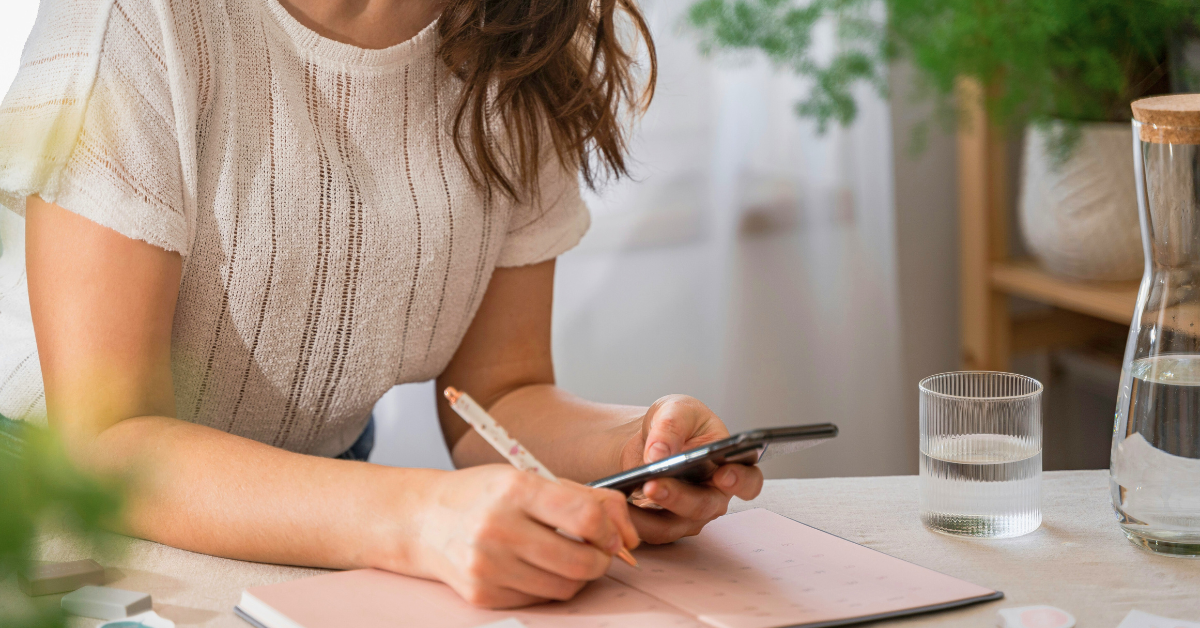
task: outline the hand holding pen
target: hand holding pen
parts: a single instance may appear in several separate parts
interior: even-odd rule
[[[415,526],[383,537],[399,538],[408,533],[419,536],[405,546],[413,549],[398,569],[385,564],[379,567],[445,582],[468,603],[484,608],[511,608],[553,600],[570,600],[591,581],[606,575],[620,546],[632,546],[638,541],[624,496],[616,491],[597,490],[569,482],[558,484],[508,465],[486,464],[453,472],[429,471],[435,482],[414,494],[423,513]],[[582,544],[555,532],[560,529],[587,540]]]
[[[498,452],[518,470],[534,473],[547,480],[560,484],[559,479],[513,438],[480,406],[467,394],[448,386],[444,393],[452,408],[469,424]],[[626,547],[622,545],[613,553],[629,565],[636,567],[637,563]],[[559,532],[576,541],[584,540],[560,529]]]

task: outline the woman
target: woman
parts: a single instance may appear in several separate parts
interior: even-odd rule
[[[576,182],[625,173],[622,111],[637,105],[631,55],[617,35],[623,17],[647,35],[636,7],[622,0],[45,0],[19,74],[0,111],[0,200],[5,206],[0,285],[0,414],[55,425],[76,461],[98,473],[137,477],[122,526],[128,533],[189,550],[249,560],[340,568],[374,567],[445,581],[471,603],[498,608],[569,597],[606,570],[615,549],[689,536],[723,512],[731,496],[755,497],[763,481],[757,468],[724,466],[706,487],[665,480],[648,483],[644,492],[663,509],[632,508],[617,493],[547,482],[505,464],[439,400],[440,421],[459,472],[391,468],[362,463],[371,447],[371,406],[393,384],[431,379],[469,391],[556,473],[577,482],[589,481],[723,437],[727,429],[702,403],[685,396],[666,396],[648,408],[587,403],[555,387],[549,344],[554,258],[577,243],[590,222]],[[557,528],[586,539],[581,544],[554,533]]]

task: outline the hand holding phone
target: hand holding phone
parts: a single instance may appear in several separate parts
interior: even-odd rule
[[[765,460],[804,449],[837,436],[838,429],[835,424],[816,424],[751,430],[645,465],[592,482],[588,486],[618,490],[629,496],[640,490],[643,484],[653,479],[669,477],[699,483],[708,481],[720,466],[733,463],[753,465]]]

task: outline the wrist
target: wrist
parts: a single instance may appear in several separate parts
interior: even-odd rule
[[[438,484],[450,472],[438,470],[383,467],[379,469],[381,478],[374,478],[370,491],[372,505],[369,509],[370,515],[362,522],[359,546],[360,563],[370,567],[403,574],[428,577],[423,561],[422,533],[429,511],[436,506],[436,493]]]

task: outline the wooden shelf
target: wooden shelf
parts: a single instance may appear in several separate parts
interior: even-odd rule
[[[960,250],[960,307],[962,362],[964,369],[1008,371],[1013,353],[1086,345],[1113,335],[1114,328],[1131,324],[1139,285],[1135,282],[1082,282],[1055,277],[1028,260],[1011,259],[1009,234],[1013,192],[1009,172],[1018,148],[1013,134],[990,123],[985,111],[987,88],[972,80],[963,78],[957,85],[958,104],[968,123],[960,125],[957,136]],[[1010,297],[1018,297],[1055,306],[1053,311],[1028,319],[1014,320]]]
[[[1087,282],[1065,279],[1049,274],[1030,260],[994,262],[991,266],[990,278],[993,289],[1012,295],[1050,304],[1066,310],[1082,313],[1126,325],[1130,324],[1134,310],[1139,286],[1138,282]]]

